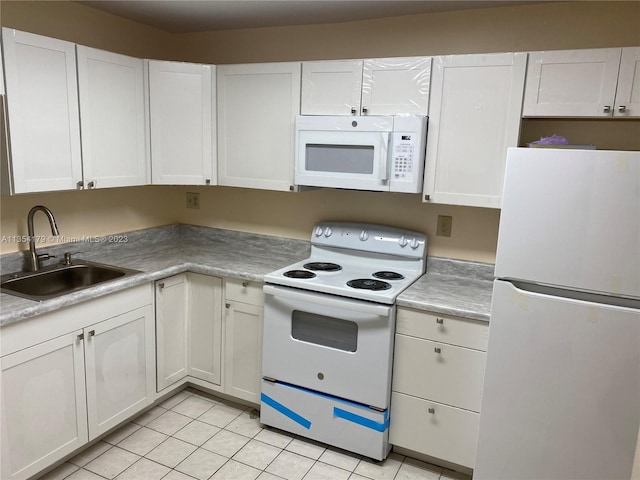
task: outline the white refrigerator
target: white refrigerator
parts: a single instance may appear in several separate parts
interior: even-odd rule
[[[632,477],[640,426],[640,152],[630,152],[519,148],[508,151],[503,202],[500,221],[486,368],[474,480],[628,480]]]

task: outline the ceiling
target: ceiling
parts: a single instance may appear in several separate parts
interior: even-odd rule
[[[470,1],[456,0],[441,1],[431,0],[233,0],[77,0],[82,4],[172,33],[185,33],[203,31],[294,25],[301,25],[343,22],[426,13],[538,3],[548,3],[541,1],[526,1],[504,0],[493,1],[475,0]]]

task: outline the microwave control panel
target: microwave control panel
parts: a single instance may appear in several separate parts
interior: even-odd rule
[[[427,117],[413,116],[399,116],[394,118],[394,129],[391,133],[390,146],[390,155],[389,176],[391,191],[413,193],[420,192],[422,186],[424,166],[427,124]]]
[[[393,132],[391,175],[392,180],[401,181],[412,182],[415,176],[416,150],[416,139],[418,136],[418,132]]]

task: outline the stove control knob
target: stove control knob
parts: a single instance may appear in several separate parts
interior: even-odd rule
[[[365,241],[368,240],[369,236],[368,232],[365,230],[364,230],[360,233],[359,237],[361,241]]]
[[[417,239],[415,238],[414,238],[409,242],[409,246],[413,249],[417,249],[419,247],[419,243]]]
[[[328,238],[329,237],[333,234],[332,229],[330,227],[326,227],[326,229],[324,231],[324,236]]]
[[[315,236],[318,237],[322,236],[323,232],[323,229],[320,227],[316,227],[314,231]]]
[[[400,247],[405,247],[407,244],[408,243],[406,238],[404,237],[406,236],[401,236],[399,240],[398,241],[398,245],[399,243]]]

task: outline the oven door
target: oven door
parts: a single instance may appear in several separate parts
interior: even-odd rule
[[[393,126],[393,121],[387,117],[315,117],[310,119],[306,117],[298,117],[296,133],[296,158],[295,181],[296,185],[370,190],[389,191],[389,176],[388,153],[390,136]]]
[[[262,373],[263,377],[332,395],[384,410],[389,405],[391,370],[395,321],[395,306],[385,305],[285,287],[265,285],[265,302]]]

